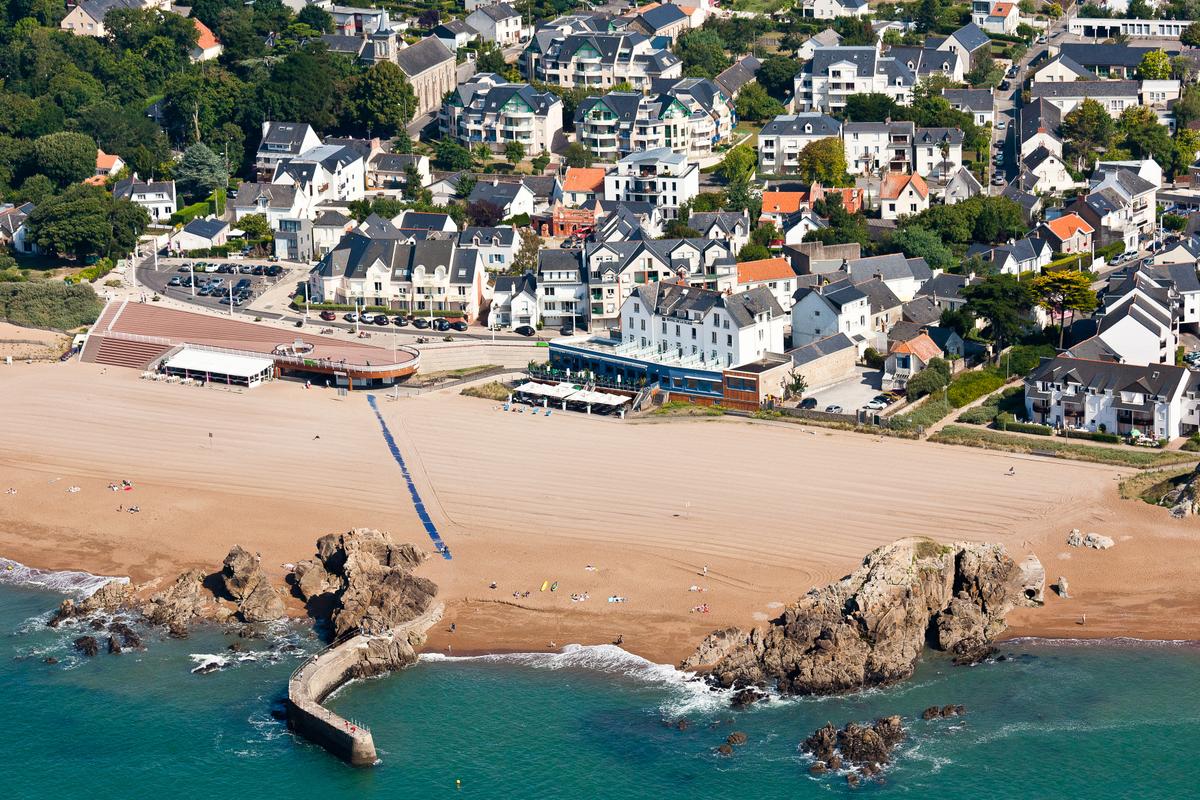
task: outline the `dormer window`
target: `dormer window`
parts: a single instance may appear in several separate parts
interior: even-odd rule
[[[805,125],[805,132],[807,133],[811,133],[813,129],[811,123]]]

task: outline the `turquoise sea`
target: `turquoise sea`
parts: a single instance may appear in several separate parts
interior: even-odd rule
[[[234,639],[208,629],[183,642],[148,635],[149,650],[85,659],[70,652],[70,643],[83,629],[49,630],[43,623],[61,596],[50,590],[0,585],[0,675],[5,723],[0,739],[0,784],[4,798],[201,798],[270,796],[416,798],[804,798],[867,794],[880,797],[999,798],[1179,798],[1200,796],[1200,651],[1189,646],[1007,644],[1011,660],[962,669],[930,655],[907,685],[840,698],[777,701],[750,711],[732,712],[724,700],[674,672],[610,647],[573,649],[563,654],[427,660],[401,674],[349,686],[331,701],[339,713],[371,724],[383,762],[372,769],[354,770],[291,736],[271,711],[279,709],[286,676],[317,643],[303,627],[282,628],[266,639],[242,642],[256,654],[241,658],[226,649]],[[839,777],[811,778],[796,745],[817,726],[900,713],[911,730],[883,784],[852,790]],[[918,716],[926,705],[964,703],[969,711],[962,720],[923,722]],[[749,741],[728,758],[713,751],[734,729],[748,733]],[[219,655],[230,662],[220,671],[196,675],[191,670]],[[682,718],[690,722],[686,732],[664,724]]]

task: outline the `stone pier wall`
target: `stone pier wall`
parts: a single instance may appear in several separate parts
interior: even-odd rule
[[[292,730],[354,766],[370,766],[378,760],[372,734],[368,730],[339,716],[322,705],[323,701],[352,678],[371,638],[360,634],[316,655],[293,674],[288,683],[289,726]],[[422,634],[441,619],[444,606],[439,602],[416,619],[394,629],[389,636],[406,639],[413,632]]]

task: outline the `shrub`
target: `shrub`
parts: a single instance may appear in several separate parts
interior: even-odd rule
[[[1080,439],[1107,443],[1116,444],[1121,443],[1121,437],[1117,435],[1103,432],[1077,431],[1069,431],[1064,433],[1066,438],[1075,439]]]
[[[179,209],[179,210],[170,216],[170,222],[175,225],[181,225],[186,224],[196,218],[208,215],[211,210],[211,205],[208,200],[204,200]]]
[[[956,419],[956,421],[969,424],[982,425],[988,425],[993,422],[998,412],[997,407],[984,404],[978,407],[968,409],[962,412]]]
[[[886,356],[871,346],[864,351],[864,361],[867,366],[873,369],[881,369],[885,366]]]
[[[919,398],[939,392],[946,386],[946,381],[941,371],[928,367],[909,379],[906,385],[907,394],[911,398]]]
[[[101,258],[93,265],[75,274],[65,278],[65,282],[75,284],[85,281],[90,282],[95,282],[109,273],[114,268],[114,264],[112,260],[108,258]]]
[[[0,317],[16,325],[67,330],[94,323],[103,308],[103,304],[90,285],[41,282],[0,284]]]
[[[955,408],[960,408],[989,393],[1001,387],[1005,381],[1003,373],[991,368],[987,369],[961,373],[951,383],[946,394],[948,402]]]
[[[941,420],[951,411],[951,407],[944,398],[939,395],[934,395],[928,397],[910,412],[892,417],[888,427],[900,430],[914,430],[918,428],[926,428]]]
[[[1031,345],[1023,344],[1013,346],[1001,357],[1000,368],[1006,368],[1008,373],[1012,376],[1019,376],[1026,375],[1038,366],[1041,358],[1052,358],[1056,353],[1054,346],[1049,344]]]
[[[1200,433],[1194,434],[1181,446],[1181,450],[1192,452],[1200,451]]]

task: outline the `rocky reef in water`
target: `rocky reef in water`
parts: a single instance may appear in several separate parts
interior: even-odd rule
[[[288,617],[287,590],[273,585],[258,556],[240,546],[232,547],[218,572],[207,574],[198,569],[186,570],[164,586],[154,581],[137,587],[113,580],[84,600],[65,599],[47,624],[54,628],[68,622],[90,620],[93,631],[108,633],[107,637],[82,636],[75,643],[76,650],[89,656],[100,653],[104,641],[110,653],[143,646],[140,638],[129,626],[115,617],[123,616],[166,629],[170,635],[184,639],[193,624],[207,622],[242,626],[243,630]],[[304,602],[313,619],[329,619],[336,639],[353,633],[384,634],[427,611],[438,591],[435,583],[412,572],[429,557],[413,545],[394,542],[389,533],[368,529],[355,529],[343,534],[330,534],[317,540],[317,558],[299,562],[289,577],[292,592]],[[371,641],[361,665],[362,675],[377,674],[411,663],[424,637],[382,637]]]
[[[907,538],[871,551],[857,570],[837,582],[811,591],[789,606],[767,628],[729,628],[711,633],[681,665],[684,669],[707,671],[711,682],[736,689],[740,705],[754,700],[772,686],[784,695],[820,695],[840,693],[899,681],[911,676],[919,655],[927,645],[954,654],[959,664],[978,660],[992,653],[991,642],[1006,629],[1006,617],[1016,606],[1041,604],[1046,573],[1033,555],[1018,565],[1001,545],[970,543],[941,544],[926,538]]]

